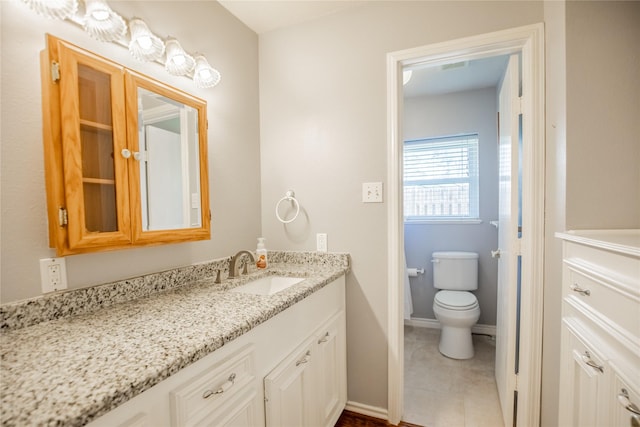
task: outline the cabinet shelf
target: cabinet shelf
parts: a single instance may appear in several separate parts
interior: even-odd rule
[[[96,130],[106,132],[112,132],[113,130],[113,126],[111,125],[96,122],[84,119],[80,119],[80,124],[82,129],[89,130]]]
[[[113,179],[92,178],[91,178],[85,177],[83,179],[83,183],[93,184],[106,185],[115,185],[115,180]]]

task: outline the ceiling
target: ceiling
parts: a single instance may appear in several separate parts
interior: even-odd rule
[[[412,97],[444,94],[491,87],[496,87],[501,79],[507,64],[508,56],[504,55],[439,66],[422,66],[418,65],[406,68],[412,70],[411,80],[404,87],[404,97]]]
[[[246,25],[258,34],[309,21],[350,8],[367,3],[371,0],[281,0],[277,1],[271,0],[218,0],[219,3]]]
[[[319,18],[351,8],[364,5],[376,0],[217,0],[221,5],[259,35],[274,30],[311,21]],[[498,84],[506,67],[507,56],[499,57],[480,59],[449,67],[437,66],[426,67],[419,64],[411,67],[413,74],[411,79],[404,87],[404,97],[412,97],[443,94],[481,88],[494,87]]]

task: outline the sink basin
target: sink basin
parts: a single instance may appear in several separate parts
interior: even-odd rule
[[[254,280],[244,285],[239,286],[230,290],[232,292],[260,295],[271,295],[286,289],[306,279],[305,278],[295,277],[273,276],[268,276]]]

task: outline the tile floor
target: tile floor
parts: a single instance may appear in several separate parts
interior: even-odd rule
[[[473,335],[475,351],[474,358],[466,360],[454,360],[441,355],[438,350],[438,344],[440,333],[439,329],[405,326],[405,373],[404,412],[403,421],[429,427],[503,427],[501,412],[494,375],[495,341],[486,336]]]

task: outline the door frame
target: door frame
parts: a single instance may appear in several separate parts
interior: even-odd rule
[[[538,426],[540,421],[544,251],[544,163],[545,159],[544,60],[544,25],[540,23],[395,52],[387,53],[387,160],[388,202],[387,222],[388,250],[388,421],[396,426],[401,420],[404,403],[404,323],[403,314],[404,294],[403,279],[404,225],[402,207],[403,184],[402,173],[403,143],[402,120],[402,70],[404,66],[418,64],[436,65],[512,53],[521,53],[523,90],[522,99],[523,127],[523,229],[525,233],[521,239],[522,267],[522,281],[521,298],[528,303],[521,306],[520,360],[518,382],[518,401],[517,426]]]

